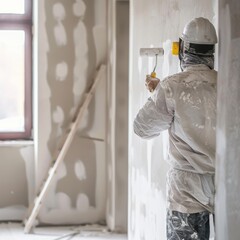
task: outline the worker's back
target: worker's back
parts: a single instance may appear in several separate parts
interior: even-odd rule
[[[168,77],[162,80],[147,76],[145,84],[149,91],[154,93],[139,111],[134,121],[134,130],[136,134],[143,138],[151,138],[157,136],[164,130],[168,129],[170,142],[169,153],[169,158],[171,167],[167,175],[167,239],[209,239],[209,214],[214,212],[214,200],[215,188],[214,184],[215,176],[215,163],[216,113],[217,73],[213,70],[214,66],[214,59],[215,45],[217,42],[217,37],[215,29],[208,19],[202,18],[196,18],[189,22],[185,27],[179,41],[179,54],[180,66],[183,72]]]
[[[169,129],[170,145],[170,161],[173,167],[177,169],[201,173],[214,173],[215,157],[215,139],[216,117],[216,87],[217,75],[216,71],[210,69],[204,65],[191,65],[184,72],[168,77],[161,85],[164,90],[166,98],[166,103],[170,111],[173,111],[174,118]]]

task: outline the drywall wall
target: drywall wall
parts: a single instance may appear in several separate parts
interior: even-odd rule
[[[119,231],[123,232],[127,232],[128,220],[128,213],[127,209],[128,203],[128,101],[129,67],[129,1],[117,1],[116,4],[116,97],[116,106],[115,113],[116,111],[115,134],[115,152],[116,180],[115,189],[116,187],[115,196],[115,204],[116,208],[115,219],[115,228]]]
[[[12,143],[8,147],[5,143],[0,146],[1,160],[1,179],[0,190],[4,193],[4,197],[0,198],[0,220],[22,220],[25,215],[28,205],[32,204],[35,195],[46,177],[59,141],[67,128],[79,104],[83,101],[85,93],[93,81],[97,68],[103,63],[107,64],[107,15],[109,10],[109,0],[51,0],[39,1],[35,0],[34,5],[34,72],[33,77],[34,97],[34,138],[33,142],[21,145]],[[86,113],[64,161],[59,168],[42,207],[39,216],[40,223],[49,224],[77,224],[95,222],[108,219],[108,225],[112,230],[127,231],[127,144],[128,66],[128,53],[124,44],[128,45],[128,19],[120,18],[119,25],[118,73],[113,69],[113,75],[118,75],[118,84],[111,84],[116,81],[111,78],[107,81],[107,74],[103,78]],[[118,14],[119,18],[125,10],[121,8]],[[111,87],[118,88],[117,101],[115,91]],[[108,43],[114,46],[115,42],[112,38]],[[111,95],[107,101],[106,88]],[[115,20],[108,22],[114,28]],[[114,131],[109,131],[109,123],[114,120],[110,128]],[[116,56],[114,52],[112,61],[116,62]],[[111,13],[114,20],[116,16],[115,11]],[[109,210],[106,217],[106,205]],[[115,155],[118,162],[115,166]],[[108,181],[108,190],[106,186]]]
[[[129,108],[129,234],[129,239],[134,240],[144,239],[161,240],[165,239],[166,197],[165,179],[168,166],[165,160],[167,160],[168,141],[166,132],[152,140],[142,140],[138,136],[134,135],[132,125],[135,115],[148,98],[149,94],[145,88],[144,82],[146,74],[149,74],[153,69],[155,59],[140,58],[138,50],[142,47],[163,47],[166,54],[158,59],[157,75],[162,79],[168,75],[179,71],[178,58],[171,56],[171,41],[177,41],[185,24],[193,18],[201,16],[209,18],[212,22],[216,23],[215,9],[216,5],[216,1],[200,1],[188,0],[184,1],[170,0],[155,0],[150,2],[145,0],[132,0],[130,10],[131,23],[130,58]]]
[[[1,157],[0,166],[1,179],[0,190],[3,194],[0,200],[0,220],[22,220],[25,215],[28,205],[32,203],[36,191],[40,186],[48,171],[59,140],[66,129],[78,106],[83,100],[84,94],[92,83],[97,69],[102,63],[106,63],[106,8],[107,4],[105,0],[98,1],[66,0],[52,1],[35,1],[34,8],[34,80],[34,142],[26,143],[1,143],[0,148]],[[41,222],[56,224],[94,222],[105,219],[106,179],[105,145],[106,85],[106,76],[101,82],[90,106],[84,117],[70,150],[56,177],[40,214]]]
[[[84,102],[84,96],[94,79],[97,69],[101,63],[106,63],[106,14],[101,15],[100,13],[106,13],[106,1],[60,0],[39,1],[39,48],[38,115],[38,123],[36,146],[36,181],[38,189],[46,175],[57,148],[58,144],[71,121],[80,103]],[[77,133],[65,158],[56,175],[39,215],[40,223],[63,224],[77,224],[101,221],[105,219],[106,197],[106,184],[105,131],[106,99],[105,95],[106,89],[106,76],[104,76],[89,107],[84,116]]]
[[[5,141],[0,147],[0,152],[1,156],[0,163],[0,189],[1,193],[0,202],[0,221],[17,220],[22,220],[28,207],[28,204],[34,199],[32,198],[34,191],[34,165],[33,144],[24,146],[18,143],[8,143],[11,145],[6,147],[7,143]]]
[[[107,123],[108,127],[107,132],[107,140],[108,182],[107,186],[108,190],[107,203],[107,222],[110,229],[116,231],[127,232],[128,220],[127,201],[128,203],[128,73],[129,51],[129,1],[113,0],[109,0],[108,4],[108,78],[109,80],[107,86],[107,106],[108,112]]]
[[[239,94],[240,88],[240,71],[240,31],[239,27],[240,13],[240,2],[237,0],[219,0],[219,25],[220,39],[219,56],[218,89],[218,108],[217,131],[217,159],[216,180],[217,184],[216,195],[216,231],[218,240],[235,240],[239,239],[240,229],[239,231],[240,220],[239,216],[240,212],[240,206],[239,202],[240,196],[239,185],[240,187],[240,176],[239,172],[240,166],[240,150],[239,146],[240,140],[240,120],[240,110],[239,106],[240,98]]]

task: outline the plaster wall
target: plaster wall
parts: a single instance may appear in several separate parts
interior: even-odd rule
[[[35,0],[34,5],[34,33],[33,37],[34,49],[34,141],[29,143],[0,143],[0,189],[1,193],[0,202],[0,220],[22,220],[25,216],[27,208],[33,201],[35,195],[46,176],[55,154],[58,143],[71,121],[79,105],[83,102],[84,96],[94,79],[97,69],[102,63],[106,64],[106,32],[107,0],[51,0],[39,1]],[[78,224],[105,221],[106,215],[106,143],[105,139],[106,131],[106,73],[99,85],[88,109],[85,114],[65,159],[58,170],[39,215],[40,223],[61,224]]]
[[[194,17],[206,17],[211,21],[216,24],[217,20],[216,9],[216,1],[211,1],[205,0],[201,1],[185,0],[187,1],[167,0],[155,0],[150,2],[145,0],[132,0],[130,7],[131,11],[130,16],[131,27],[130,32],[131,35],[130,40],[130,72],[129,95],[129,195],[129,239],[133,240],[144,239],[161,240],[165,239],[165,230],[166,224],[165,220],[166,210],[166,181],[165,181],[168,165],[166,161],[168,156],[168,137],[165,131],[157,138],[150,140],[142,140],[138,136],[134,135],[132,125],[135,115],[148,98],[149,94],[145,88],[144,82],[146,74],[150,74],[154,66],[155,58],[141,58],[138,50],[142,47],[163,47],[165,52],[164,56],[158,58],[157,76],[161,79],[169,75],[180,71],[178,64],[178,58],[171,55],[171,41],[177,41],[183,29],[184,25]]]
[[[107,106],[108,112],[107,123],[108,127],[107,134],[107,142],[108,180],[107,186],[108,190],[107,201],[107,222],[110,229],[116,231],[127,232],[128,214],[127,208],[128,204],[128,98],[129,46],[129,0],[109,0],[108,3],[108,78],[109,80],[107,86]]]
[[[38,111],[38,119],[36,159],[36,181],[38,190],[46,175],[56,152],[58,144],[71,121],[78,107],[84,100],[84,96],[94,79],[97,69],[102,63],[106,63],[106,1],[60,0],[39,1],[39,45],[39,52]],[[39,215],[40,223],[63,224],[96,222],[105,220],[106,182],[105,137],[106,93],[106,74],[101,81],[81,122],[77,133],[65,158],[57,173]]]
[[[29,202],[33,202],[34,186],[34,151],[33,144],[29,145],[19,144],[10,143],[9,146],[0,145],[0,156],[1,154],[0,163],[0,190],[1,194],[0,201],[0,221],[17,220],[22,220],[28,207]]]
[[[239,26],[240,16],[240,2],[237,0],[219,0],[219,27],[220,37],[219,56],[218,89],[218,108],[217,131],[217,159],[216,180],[217,184],[216,195],[216,232],[218,240],[235,240],[239,239],[240,229],[239,231],[240,220],[239,216],[240,210],[240,206],[239,202],[240,194],[239,188],[240,184],[240,176],[239,172],[240,166],[240,149],[239,145],[240,141],[240,106],[239,108],[240,97],[239,93],[240,89],[240,32]]]
[[[116,139],[115,144],[115,153],[116,157],[115,161],[116,167],[116,182],[115,186],[116,190],[116,195],[115,199],[116,211],[115,215],[116,223],[116,230],[123,232],[127,232],[128,220],[127,218],[128,214],[127,208],[128,204],[128,106],[129,62],[129,1],[117,1],[116,6],[116,75],[116,122],[115,135]]]

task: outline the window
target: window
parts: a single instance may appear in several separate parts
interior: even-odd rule
[[[31,87],[32,79],[32,7],[31,0],[0,0],[0,79],[0,140],[17,139],[31,139],[32,119],[32,85]]]

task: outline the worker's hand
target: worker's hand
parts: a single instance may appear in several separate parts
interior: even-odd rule
[[[161,80],[157,78],[153,78],[149,75],[146,76],[145,84],[146,88],[151,92],[153,92],[157,86],[160,81]]]

